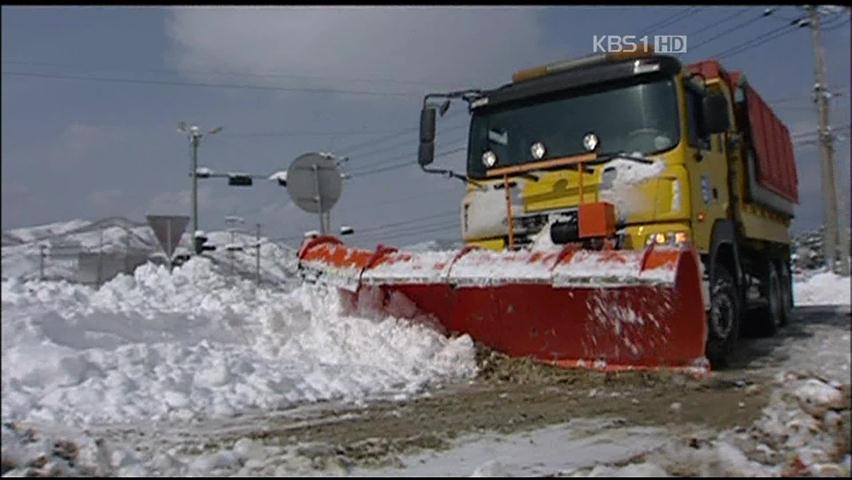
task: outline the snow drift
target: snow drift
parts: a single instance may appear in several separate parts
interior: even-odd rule
[[[81,424],[151,420],[187,419],[199,416],[218,416],[259,409],[280,409],[297,403],[328,399],[357,400],[371,395],[415,393],[430,385],[475,374],[474,348],[469,336],[449,339],[425,325],[389,318],[361,318],[342,315],[336,293],[302,285],[289,293],[256,287],[250,282],[221,276],[206,259],[195,258],[170,274],[166,268],[149,264],[139,268],[133,276],[121,275],[98,290],[69,283],[9,280],[2,283],[2,420],[23,420]]]
[[[850,277],[843,277],[831,272],[824,271],[816,273],[810,276],[804,276],[801,280],[797,279],[794,281],[793,290],[795,304],[803,306],[812,305],[850,305]]]

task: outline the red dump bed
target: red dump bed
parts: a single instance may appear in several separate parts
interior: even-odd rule
[[[733,93],[738,88],[743,88],[746,101],[747,115],[737,115],[748,120],[748,137],[753,144],[756,158],[756,181],[762,187],[790,202],[798,203],[798,181],[791,137],[788,129],[750,85],[742,80],[742,75],[738,72],[726,72],[715,59],[689,65],[689,72],[702,75],[705,79],[722,78]]]

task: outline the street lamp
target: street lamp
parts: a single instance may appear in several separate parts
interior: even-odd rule
[[[199,175],[197,163],[197,152],[201,139],[205,135],[197,125],[188,126],[186,122],[182,121],[178,125],[177,132],[187,134],[192,146],[192,162],[190,174],[192,178],[192,212],[193,232],[198,231],[197,187],[197,179]],[[224,128],[220,126],[208,131],[206,135],[212,135],[220,132]]]

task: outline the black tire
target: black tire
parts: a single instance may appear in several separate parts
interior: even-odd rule
[[[781,326],[785,326],[792,320],[793,314],[794,302],[792,292],[792,277],[789,266],[786,261],[780,261],[778,271],[781,285],[782,301],[782,316],[780,324]]]
[[[714,369],[727,366],[727,359],[736,344],[739,335],[741,307],[738,292],[734,278],[725,266],[717,264],[714,269],[714,276],[711,280],[710,289],[710,310],[707,317],[708,325],[708,333],[706,351],[708,359]]]
[[[766,306],[762,308],[755,319],[758,323],[758,334],[764,336],[774,336],[784,321],[784,306],[783,289],[778,270],[774,263],[768,263],[762,279],[762,294],[766,300]]]

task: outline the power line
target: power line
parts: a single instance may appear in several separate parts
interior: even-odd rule
[[[722,37],[727,34],[751,24],[756,22],[772,14],[774,10],[768,9],[759,16],[748,20],[747,20],[721,32],[707,40],[695,46],[690,47],[690,52],[693,52],[701,47],[710,43]]]
[[[850,17],[847,16],[844,21],[830,25],[828,28],[824,28],[823,31],[832,31],[838,29],[843,26],[850,23]]]
[[[369,175],[397,169],[416,164],[409,161],[391,165],[371,170],[352,173],[350,178],[358,178]],[[466,150],[467,146],[465,145],[458,148],[436,154],[434,158],[440,158],[457,152]],[[407,158],[409,155],[405,155],[397,158]]]
[[[391,233],[378,236],[366,237],[361,239],[362,241],[370,239],[374,242],[377,237],[383,240],[388,240],[402,238],[430,233],[435,233],[440,231],[444,231],[458,229],[460,228],[459,222],[457,221],[451,223],[437,224],[423,228],[406,230]]]
[[[424,225],[416,226],[399,227],[395,229],[384,230],[370,233],[362,236],[357,237],[360,241],[380,239],[387,239],[396,237],[401,235],[416,234],[436,229],[456,228],[460,228],[460,220],[458,218],[451,220],[445,220],[441,222],[437,222]]]
[[[813,130],[798,132],[791,134],[791,138],[796,139],[800,139],[806,137],[817,135],[821,132],[817,129]],[[840,131],[845,130],[850,128],[850,124],[847,123],[833,128],[831,129]]]
[[[808,95],[800,95],[798,96],[793,96],[768,100],[766,102],[773,104],[787,103],[793,101],[811,101],[814,99]],[[845,87],[841,88],[838,88],[831,92],[833,96],[841,96],[845,92],[849,92],[849,87]]]
[[[797,30],[796,26],[792,25],[785,25],[764,33],[750,40],[745,43],[728,49],[713,56],[720,59],[733,56],[763,44],[769,41],[791,33]]]
[[[366,202],[360,202],[352,204],[345,205],[350,208],[360,207],[364,207],[368,206],[372,209],[380,206],[391,205],[398,205],[416,199],[427,197],[433,197],[437,194],[433,191],[412,195],[408,195],[400,197],[396,197],[381,201],[381,202],[370,201]]]
[[[332,132],[287,130],[285,131],[254,133],[236,133],[223,135],[223,137],[232,138],[248,138],[271,137],[298,136],[337,136],[386,135],[385,141],[394,139],[400,136],[400,131],[379,130],[367,131],[356,131],[356,130]],[[356,146],[361,145],[365,146],[383,143],[382,139],[359,142]],[[466,120],[463,124],[442,127],[443,130],[454,130],[468,126]],[[419,129],[419,127],[412,127],[405,132],[413,132]],[[351,147],[343,147],[348,151],[355,150]],[[372,154],[377,152],[361,153],[360,155]],[[406,142],[411,139],[405,138]],[[385,149],[379,150],[384,151]]]
[[[410,224],[438,218],[445,218],[454,215],[458,216],[458,210],[455,209],[450,211],[446,211],[421,217],[395,222],[372,226],[358,229],[355,233],[364,233],[373,231],[384,230],[393,227],[397,227],[410,225]]]
[[[750,9],[747,7],[738,10],[722,19],[713,22],[698,30],[686,34],[687,37],[691,37],[718,26],[738,16],[745,11]]]
[[[638,36],[642,36],[646,34],[651,31],[659,29],[673,24],[685,18],[697,7],[690,7],[685,10],[678,12],[648,26],[641,30]]]
[[[330,80],[353,82],[381,82],[405,85],[421,85],[433,88],[438,87],[435,82],[420,80],[412,80],[382,77],[368,78],[360,78],[299,74],[275,72],[265,73],[237,72],[184,69],[166,69],[148,68],[134,69],[97,66],[86,66],[36,61],[2,60],[4,64],[51,67],[56,68],[65,68],[134,73],[148,73],[171,74],[177,75],[188,74],[219,76],[230,76],[260,78],[288,78]],[[445,84],[440,88],[449,88],[450,84]]]
[[[149,80],[123,78],[53,74],[11,71],[2,71],[3,75],[49,79],[76,80],[109,83],[142,84],[166,86],[198,87],[232,89],[296,92],[322,94],[332,93],[354,95],[385,96],[409,97],[422,96],[420,93],[364,91],[326,88],[296,87],[267,86],[263,85],[208,83],[181,81]]]
[[[350,154],[357,150],[367,147],[376,145],[396,138],[407,133],[415,132],[419,130],[419,124],[418,126],[410,127],[392,132],[386,136],[376,139],[358,142],[347,146],[341,147],[335,150],[345,153]],[[444,119],[453,118],[453,116],[464,112],[463,110],[459,110],[449,114]]]
[[[452,216],[457,218],[451,222],[457,227],[459,223],[458,216],[458,210],[453,210],[398,222],[394,222],[355,230],[355,235],[362,235],[366,238],[382,235],[392,236],[401,233],[419,231],[441,225],[447,224],[448,220],[441,221],[436,223],[428,223],[425,225],[416,225],[419,223],[427,220],[446,219]],[[304,234],[279,237],[270,240],[274,242],[279,241],[295,240],[304,238]]]
[[[411,139],[406,138],[406,142],[402,144],[376,150],[372,152],[358,154],[357,156],[349,158],[367,157],[374,154],[398,150],[403,147],[410,147],[416,154],[417,142],[411,142]],[[357,169],[372,168],[397,160],[408,157],[407,153],[389,158],[379,159],[373,159],[364,163],[358,162]],[[458,138],[453,138],[455,139],[446,141],[454,146],[466,144],[467,138],[466,134]]]
[[[379,162],[375,162],[365,165],[357,167],[356,171],[350,172],[353,177],[371,173],[375,171],[385,171],[386,166],[400,166],[409,165],[409,161],[386,165],[397,160],[409,159],[413,156],[410,152],[397,156],[385,159]],[[443,156],[454,153],[460,149],[466,148],[465,144],[458,144],[456,148],[450,151],[441,152],[435,156],[437,157]]]
[[[274,137],[299,136],[349,136],[372,135],[378,135],[392,133],[388,130],[374,131],[328,131],[324,132],[318,131],[306,131],[289,130],[285,131],[270,132],[256,133],[242,133],[226,134],[222,137],[231,139],[238,138],[251,138]]]
[[[350,159],[367,157],[379,153],[384,153],[389,151],[393,151],[402,147],[409,147],[416,148],[417,144],[417,138],[413,139],[407,136],[401,136],[398,141],[380,148],[359,153],[355,155],[349,155]],[[377,164],[384,163],[384,161],[377,162],[373,161],[365,164],[359,164],[358,168],[371,166]],[[466,124],[465,124],[445,128],[449,131],[454,131],[466,127]],[[462,137],[448,142],[454,144],[467,138],[466,132]]]

